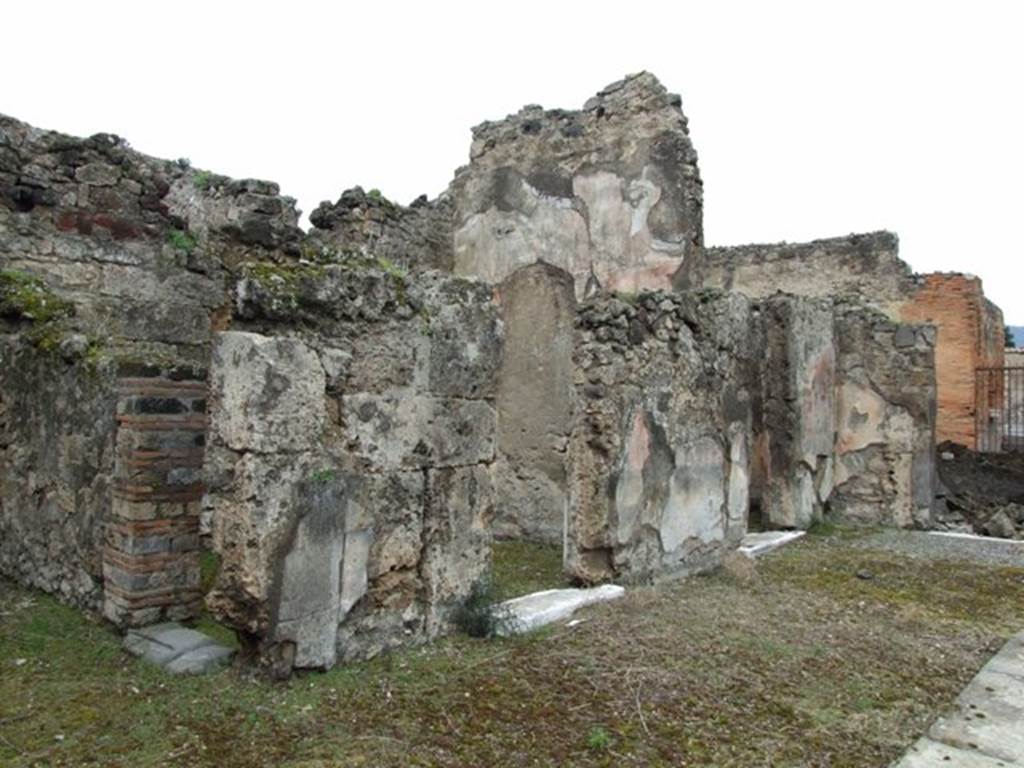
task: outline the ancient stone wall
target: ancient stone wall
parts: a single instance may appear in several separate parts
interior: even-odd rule
[[[20,483],[32,493],[5,491],[0,525],[24,535],[6,539],[0,572],[22,578],[31,562],[37,574],[32,583],[76,603],[95,607],[102,594],[104,614],[122,626],[193,614],[198,610],[198,511],[202,488],[199,476],[204,426],[205,370],[213,328],[225,321],[233,266],[259,255],[287,259],[298,254],[297,212],[291,199],[279,197],[276,185],[253,180],[238,181],[134,152],[119,138],[104,133],[84,140],[41,130],[0,115],[0,300],[7,323],[0,331],[17,371],[6,372],[2,396],[7,403],[21,403],[41,392],[46,409],[30,409],[34,429],[7,443],[4,473],[9,490]],[[47,521],[29,535],[23,525],[30,519]],[[95,481],[83,467],[96,468]]]
[[[754,298],[765,298],[777,292],[820,298],[841,297],[876,308],[896,321],[933,324],[939,329],[936,350],[938,400],[937,439],[975,446],[978,418],[974,371],[979,367],[1001,366],[1003,339],[1001,310],[985,299],[978,279],[958,274],[913,275],[898,255],[898,240],[892,233],[878,232],[797,244],[755,245],[705,248],[704,258],[683,264],[673,281],[678,288],[701,286],[738,291]],[[980,422],[995,434],[999,428],[998,419],[981,415]],[[986,393],[985,402],[999,402],[998,393]]]
[[[98,611],[103,605],[103,525],[110,515],[110,492],[114,477],[116,391],[112,375],[81,356],[41,352],[30,339],[31,325],[17,330],[7,325],[0,337],[0,574],[55,595],[73,605]],[[2,314],[10,316],[9,304]]]
[[[924,528],[931,527],[935,487],[934,455],[936,414],[935,335],[933,327],[897,323],[882,314],[854,303],[841,301],[836,304],[835,336],[837,344],[837,397],[835,467],[828,507],[833,517],[850,522]]]
[[[559,542],[565,530],[566,490],[566,447],[574,406],[571,382],[573,300],[600,290],[632,292],[641,288],[669,288],[669,278],[683,260],[699,260],[702,241],[702,189],[696,159],[678,97],[666,92],[652,75],[644,73],[606,87],[579,111],[551,110],[530,106],[503,121],[485,123],[475,128],[470,165],[458,171],[449,192],[454,212],[453,271],[496,284],[506,328],[506,352],[499,382],[499,508],[495,534]]]
[[[454,272],[498,283],[522,266],[542,260],[572,274],[577,298],[599,288],[614,291],[665,288],[682,261],[699,258],[702,243],[702,186],[679,97],[670,93],[648,72],[605,87],[579,111],[547,110],[531,105],[501,121],[484,123],[474,128],[469,166],[459,169],[450,189],[454,206]]]
[[[976,277],[960,274],[935,273],[923,276],[923,284],[901,308],[901,317],[909,322],[930,323],[937,328],[935,363],[938,386],[938,405],[936,437],[939,442],[950,441],[972,448],[976,447],[978,418],[975,370],[980,367],[1002,367],[1004,360],[1004,337],[1001,311],[984,298],[981,281]]]
[[[934,401],[933,336],[931,328],[898,324],[859,302],[779,295],[755,303],[737,294],[703,290],[669,294],[641,294],[634,304],[599,296],[580,305],[575,357],[577,412],[569,445],[570,495],[566,561],[575,578],[642,580],[708,568],[746,532],[752,505],[767,528],[805,528],[822,519],[877,525],[929,527],[933,492]]]
[[[206,457],[207,501],[215,548],[222,557],[221,572],[207,603],[216,616],[241,631],[261,657],[289,667],[327,667],[339,660],[365,658],[391,646],[432,637],[447,628],[449,614],[489,565],[489,526],[494,507],[492,473],[496,440],[495,379],[502,351],[501,325],[488,287],[428,272],[411,279],[371,262],[290,269],[256,265],[238,285],[235,330],[218,334],[213,354],[210,439]]]
[[[596,297],[581,306],[578,320],[579,342],[574,358],[576,395],[579,409],[570,440],[570,500],[566,563],[573,577],[588,582],[610,579],[639,581],[669,574],[689,573],[712,566],[746,533],[753,394],[761,345],[748,300],[737,294],[693,292],[684,294],[644,293],[633,303],[610,297]]]
[[[930,521],[935,361],[929,330],[889,319],[919,286],[895,255],[895,237],[884,233],[806,244],[702,251],[701,182],[680,101],[647,73],[608,86],[578,112],[532,108],[475,129],[470,161],[440,198],[403,207],[356,188],[313,213],[314,232],[300,233],[294,203],[269,182],[232,179],[136,153],[114,136],[73,139],[0,117],[0,571],[129,626],[198,612],[200,534],[207,533],[222,563],[207,607],[238,630],[256,658],[280,668],[323,667],[438,635],[488,565],[491,534],[564,542],[567,568],[580,581],[645,580],[712,567],[746,530],[752,505],[770,527],[802,527],[822,517],[906,526]],[[998,312],[965,286],[972,319],[962,330],[980,360],[994,361]],[[926,281],[906,314],[935,314]]]
[[[821,298],[852,293],[888,312],[903,302],[916,285],[908,265],[898,257],[898,238],[890,232],[875,232],[801,243],[786,243],[705,248],[705,258],[683,264],[673,280],[677,288],[705,287],[737,291],[753,298],[766,297],[778,292]]]
[[[762,523],[773,528],[803,528],[825,518],[849,523],[927,528],[931,520],[935,415],[934,338],[932,328],[898,324],[877,310],[854,299],[816,299],[779,294],[758,304],[766,341],[760,373],[762,407],[754,417],[755,448],[752,466],[752,499],[761,501]]]

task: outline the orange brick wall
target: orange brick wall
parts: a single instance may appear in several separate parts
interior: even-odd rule
[[[923,276],[923,283],[910,300],[900,310],[901,319],[908,322],[933,324],[937,329],[936,350],[937,409],[936,438],[938,442],[951,441],[974,448],[976,440],[976,409],[975,370],[979,367],[995,367],[1004,365],[1002,312],[995,305],[985,299],[980,278],[959,274],[935,273]]]

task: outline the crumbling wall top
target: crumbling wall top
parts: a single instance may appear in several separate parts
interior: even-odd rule
[[[531,137],[538,144],[552,144],[557,153],[559,146],[569,150],[568,140],[578,140],[576,144],[589,145],[599,136],[593,129],[625,124],[650,126],[660,123],[666,129],[687,131],[687,120],[682,111],[681,96],[669,92],[652,73],[641,72],[610,84],[586,101],[581,110],[545,109],[538,105],[526,105],[518,112],[498,121],[485,121],[472,128],[473,141],[469,155],[473,161],[479,160],[489,153],[516,152],[516,148],[526,149],[521,143],[523,137]]]
[[[420,268],[452,270],[452,207],[450,198],[445,194],[432,201],[421,195],[407,207],[393,202],[375,189],[366,192],[358,186],[343,192],[335,204],[324,200],[309,216],[314,229],[310,233],[306,248],[334,247],[345,251],[388,261],[406,268]]]

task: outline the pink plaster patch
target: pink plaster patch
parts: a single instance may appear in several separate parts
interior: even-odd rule
[[[627,451],[627,467],[634,472],[641,473],[650,455],[650,435],[643,412],[639,411],[635,415]]]

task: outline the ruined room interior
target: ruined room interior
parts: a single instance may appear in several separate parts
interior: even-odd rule
[[[927,530],[934,522],[936,436],[973,442],[976,418],[961,368],[1000,363],[1002,320],[975,280],[959,275],[915,275],[899,257],[896,235],[880,231],[806,243],[713,247],[704,244],[702,181],[680,99],[644,72],[605,87],[578,110],[532,108],[474,128],[469,160],[439,197],[402,206],[356,187],[313,211],[305,233],[294,204],[273,182],[235,179],[137,153],[112,134],[80,139],[0,118],[0,573],[127,628],[195,617],[203,608],[242,637],[253,658],[295,668],[326,668],[448,632],[451,612],[489,570],[492,538],[533,541],[560,548],[566,577],[577,584],[640,583],[713,569],[751,528],[800,530],[823,520]],[[972,307],[972,328],[951,330],[945,309],[952,297]],[[220,567],[209,593],[200,590],[200,556],[215,552]]]

